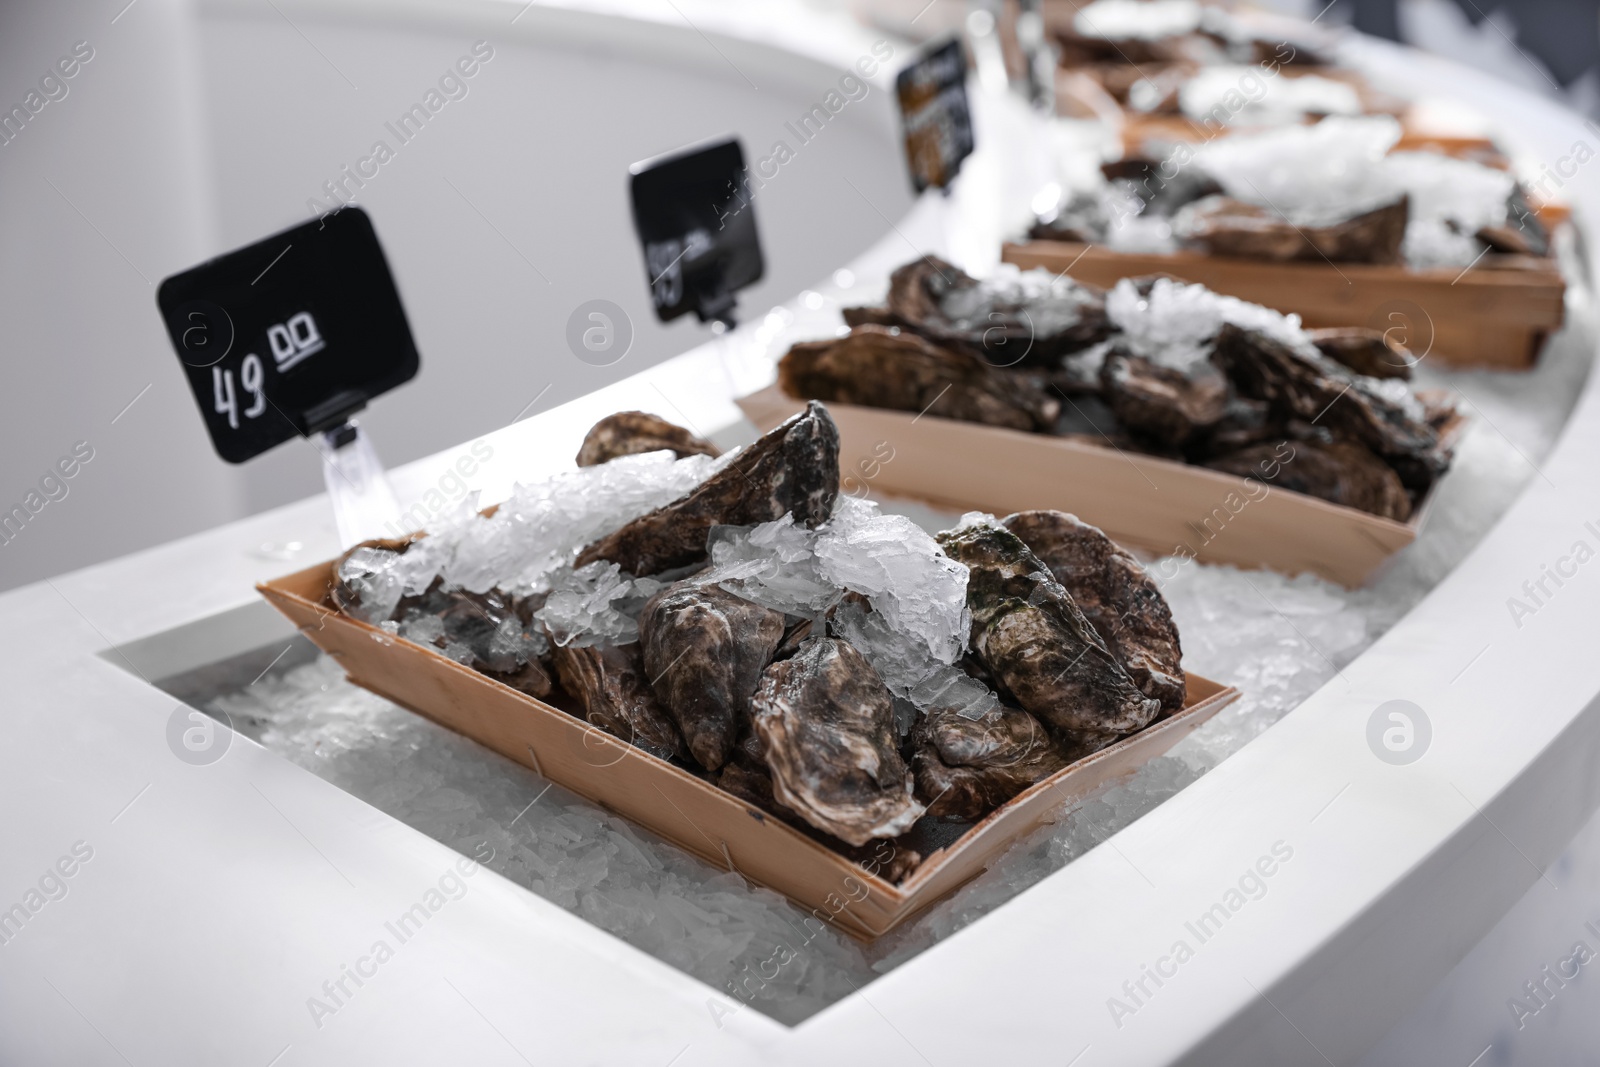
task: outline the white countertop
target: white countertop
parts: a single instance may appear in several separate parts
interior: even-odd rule
[[[1351,1061],[1391,1026],[1531,884],[1600,802],[1600,674],[1584,668],[1600,627],[1600,576],[1582,571],[1519,629],[1503,602],[1600,520],[1600,399],[1592,379],[1561,441],[1523,497],[1459,568],[1337,680],[1171,801],[1003,907],[794,1029],[756,1013],[486,870],[320,1029],[305,1002],[458,860],[450,850],[240,737],[220,762],[198,768],[175,759],[165,736],[174,701],[142,680],[270,640],[276,619],[258,605],[252,584],[337,552],[327,502],[319,497],[0,597],[7,828],[0,856],[0,909],[20,900],[78,841],[93,854],[0,950],[0,1047],[7,1062],[296,1064],[354,1062],[845,1063],[1314,1063]],[[522,478],[567,467],[583,433],[600,415],[639,407],[714,433],[737,422],[723,356],[710,344],[581,400],[504,428],[489,439],[497,453],[473,483],[492,501]],[[1013,160],[1031,157],[1032,118],[1010,101],[979,97],[979,149],[951,202],[927,197],[851,269],[870,281],[916,253],[954,246],[957,261],[981,263],[1036,184]],[[1510,129],[1523,149],[1552,160],[1588,133],[1573,115],[1468,71],[1407,55],[1407,82],[1448,84]],[[1254,899],[1118,1027],[1106,1006],[1273,847],[1293,852]],[[717,4],[682,5],[696,28],[737,59],[795,34],[798,48],[849,64],[852,40]],[[1434,724],[1433,746],[1419,763],[1397,768],[1374,759],[1364,735],[1373,708],[1396,697],[1423,705]],[[403,503],[432,487],[457,454],[449,451],[393,472]],[[616,35],[613,16],[563,10],[560,32]],[[518,5],[481,4],[439,13],[464,23],[503,18]],[[535,7],[513,31],[550,33],[557,16]],[[1568,188],[1586,217],[1600,217],[1592,183]],[[294,563],[262,554],[260,547],[301,541]],[[142,639],[198,622],[181,641]],[[831,316],[794,305],[795,315],[832,327]],[[1372,44],[1363,57],[1381,63],[1393,53]]]

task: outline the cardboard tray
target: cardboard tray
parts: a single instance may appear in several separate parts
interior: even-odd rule
[[[980,510],[1001,516],[1024,509],[1051,508],[1069,512],[1100,528],[1116,542],[1162,555],[1183,554],[1208,562],[1272,569],[1288,574],[1311,572],[1351,588],[1362,585],[1378,566],[1418,536],[1430,501],[1424,499],[1405,523],[1275,487],[1263,495],[1240,477],[1184,463],[1062,438],[901,411],[829,402],[827,407],[841,434],[840,462],[847,490],[857,483],[895,495],[919,499],[951,511]],[[804,407],[775,385],[737,401],[747,417],[764,433]]]
[[[1024,269],[1040,267],[1106,288],[1122,278],[1163,273],[1287,313],[1299,314],[1307,327],[1365,326],[1383,330],[1402,328],[1399,338],[1415,353],[1454,365],[1524,370],[1533,364],[1547,334],[1563,322],[1565,281],[1554,260],[1488,254],[1467,272],[1454,269],[1413,270],[1402,266],[1319,262],[1278,262],[1204,255],[1200,253],[1142,254],[1114,252],[1099,246],[1046,240],[1004,245],[1001,259]]]
[[[1048,821],[1063,802],[1090,797],[1164,752],[1236,698],[1238,690],[1189,674],[1188,700],[1183,709],[1037,783],[941,849],[931,852],[902,885],[893,885],[803,833],[685,771],[644,752],[550,704],[531,697],[423,647],[337,612],[330,600],[333,560],[256,587],[307,637],[340,662],[350,681],[469,737],[582,796],[657,833],[704,860],[788,896],[817,919],[867,941],[881,935],[980,873],[1016,839]]]

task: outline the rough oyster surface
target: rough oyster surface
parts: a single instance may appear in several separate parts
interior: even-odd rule
[[[716,770],[724,765],[749,717],[750,700],[764,670],[785,635],[784,614],[691,578],[667,587],[647,602],[640,619],[644,667],[657,700],[677,723],[692,755],[706,770]]]
[[[1157,700],[1166,713],[1183,707],[1186,691],[1179,634],[1166,601],[1142,565],[1097,528],[1061,511],[1035,510],[1009,515],[1002,523],[1044,563],[1144,694]]]
[[[1385,332],[1363,327],[1339,327],[1307,331],[1307,336],[1322,354],[1358,374],[1376,378],[1410,379],[1414,358],[1406,347],[1394,341]]]
[[[643,671],[638,644],[621,646],[555,647],[551,655],[563,689],[579,703],[586,721],[641,749],[664,759],[683,758],[686,750],[678,728],[657,703]]]
[[[789,396],[916,412],[1027,431],[1046,431],[1056,420],[1061,405],[1035,382],[1016,374],[998,370],[965,350],[935,344],[918,335],[879,325],[861,325],[837,340],[797,343],[780,359],[778,383]]]
[[[1183,239],[1213,255],[1279,261],[1304,260],[1390,264],[1399,262],[1409,213],[1407,197],[1327,225],[1295,225],[1275,210],[1216,194],[1183,207],[1173,220],[1174,231]]]
[[[1114,349],[1105,359],[1100,370],[1101,396],[1122,425],[1167,446],[1180,447],[1214,426],[1229,414],[1230,387],[1225,377],[1210,363],[1195,363],[1185,369],[1164,366],[1146,358]]]
[[[996,367],[1053,365],[1061,356],[1103,340],[1109,334],[1103,291],[1044,271],[1022,272],[1003,266],[994,277],[980,282],[938,257],[926,256],[898,268],[892,275],[886,309],[849,309],[846,321],[902,326],[939,344],[960,348]]]
[[[715,457],[721,454],[716,446],[688,430],[655,415],[639,411],[627,411],[613,414],[597,422],[587,434],[576,457],[578,467],[598,465],[620,456],[670,449],[679,458],[699,454]]]
[[[768,666],[752,702],[752,723],[771,772],[774,798],[814,827],[853,845],[902,834],[923,814],[923,806],[913,798],[913,776],[896,749],[892,695],[861,654],[845,642],[821,637],[807,640],[793,657]]]
[[[839,484],[839,437],[837,428],[823,405],[813,400],[804,411],[775,428],[732,459],[727,466],[681,498],[636,519],[585,547],[574,562],[577,568],[600,559],[614,562],[633,575],[652,575],[668,569],[701,562],[706,558],[708,533],[716,525],[746,526],[773,521],[792,511],[796,523],[813,528],[826,520],[832,511]]]
[[[1398,521],[1407,521],[1413,509],[1412,501],[1394,470],[1364,446],[1354,441],[1300,441],[1256,444],[1206,461],[1205,467],[1242,476],[1257,475],[1268,463],[1279,468],[1273,485]],[[1291,459],[1283,460],[1286,445]]]
[[[938,535],[945,552],[969,567],[968,603],[973,615],[972,646],[987,672],[1025,709],[1050,727],[1071,739],[1118,736],[1140,730],[1160,712],[1160,701],[1145,696],[1048,568],[1016,535],[996,523],[980,522]]]
[[[969,820],[979,819],[1033,784],[1065,768],[1071,762],[1037,719],[1021,709],[1003,706],[974,721],[949,709],[937,709],[924,716],[912,730],[913,760],[917,798],[927,806],[928,815]]]

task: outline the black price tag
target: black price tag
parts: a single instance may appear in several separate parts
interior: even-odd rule
[[[369,400],[413,378],[420,367],[418,355],[398,292],[368,215],[357,207],[348,207],[167,278],[158,291],[158,304],[219,456],[231,463],[242,463],[294,436],[306,436],[335,426]]]
[[[731,324],[736,292],[760,280],[764,268],[742,148],[736,137],[691,146],[630,167],[633,220],[643,249],[653,304],[659,319],[665,323],[693,310],[701,321],[718,320]]]
[[[974,151],[974,139],[966,84],[966,61],[959,38],[955,38],[927,52],[896,75],[896,95],[902,118],[906,156],[915,190],[920,193],[931,187],[946,188],[958,173],[963,160]]]

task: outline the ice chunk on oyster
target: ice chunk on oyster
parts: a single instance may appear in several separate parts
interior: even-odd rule
[[[373,624],[390,620],[406,590],[406,581],[401,569],[402,553],[370,543],[357,546],[344,554],[334,567],[334,600],[345,613]]]
[[[701,576],[701,581],[712,582],[739,596],[788,615],[806,617],[817,615],[839,599],[842,590],[822,574],[815,553],[817,532],[795,523],[792,514],[752,527],[716,527],[710,535],[711,568]]]
[[[540,628],[531,624],[532,603],[495,588],[482,594],[461,590],[446,590],[437,579],[422,595],[404,597],[393,613],[397,620],[389,624],[404,639],[439,651],[448,657],[535,697],[547,696],[552,686],[543,659],[548,650],[548,641]]]
[[[913,776],[898,753],[893,721],[893,697],[861,654],[845,642],[817,636],[805,642],[793,657],[770,665],[763,674],[751,707],[753,726],[770,769],[775,800],[820,830],[857,847],[872,839],[900,836],[924,813],[912,794]]]
[[[821,530],[816,550],[823,574],[839,586],[869,596],[876,612],[882,612],[891,628],[919,639],[928,655],[941,664],[954,663],[965,650],[969,617],[966,610],[967,570],[947,556],[938,542],[905,516],[882,514],[873,502],[843,496],[830,522]]]
[[[612,563],[595,562],[577,569],[563,568],[553,576],[548,596],[536,615],[556,645],[580,647],[599,644],[630,644],[639,638],[638,616],[646,601],[663,588],[663,583],[651,578],[634,578]]]
[[[1151,279],[1121,279],[1106,297],[1106,311],[1128,351],[1162,366],[1186,372],[1207,359],[1214,339],[1225,324],[1263,334],[1299,352],[1315,354],[1315,348],[1305,334],[1298,315],[1287,315],[1210,290],[1203,286],[1162,277]]]
[[[957,666],[939,662],[930,655],[925,645],[914,636],[893,628],[881,611],[866,611],[859,603],[847,602],[835,610],[830,620],[831,631],[848,642],[864,655],[882,680],[895,695],[908,703],[914,711],[940,707],[970,718],[979,718],[998,706],[998,698],[989,687]],[[914,713],[907,721],[897,720],[898,732],[903,736],[910,728]]]

